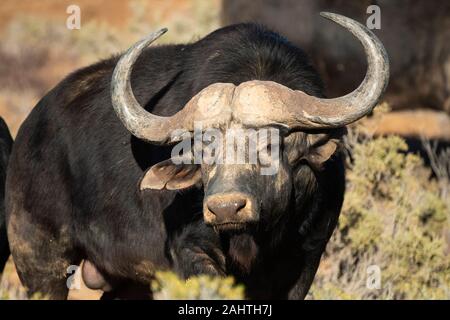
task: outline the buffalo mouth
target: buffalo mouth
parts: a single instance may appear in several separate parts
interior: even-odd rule
[[[248,223],[242,222],[225,222],[223,223],[219,223],[213,224],[213,227],[216,232],[240,232],[245,231],[248,227]]]

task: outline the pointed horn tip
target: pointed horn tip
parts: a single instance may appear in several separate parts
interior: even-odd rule
[[[323,17],[331,20],[336,17],[339,17],[340,15],[334,13],[322,11],[323,12],[318,13],[321,14],[319,15]]]
[[[341,25],[346,22],[353,22],[351,21],[358,22],[354,20],[342,15],[336,13],[326,12],[320,12],[320,16]]]
[[[165,28],[162,28],[155,32],[151,34],[150,34],[148,38],[152,38],[156,40],[157,39],[168,31],[168,28],[164,27]]]
[[[153,32],[146,37],[141,41],[141,43],[144,42],[150,42],[150,43],[156,40],[168,31],[168,28],[162,28],[157,31]]]

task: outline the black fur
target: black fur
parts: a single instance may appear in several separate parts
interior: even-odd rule
[[[0,116],[0,275],[2,272],[5,264],[10,254],[8,241],[6,232],[5,209],[5,205],[4,201],[5,197],[5,189],[6,173],[8,161],[11,151],[13,140],[6,124]]]
[[[341,156],[334,157],[319,171],[314,171],[305,163],[299,160],[295,168],[287,166],[293,181],[281,189],[288,205],[286,212],[274,221],[267,214],[249,236],[228,234],[219,236],[202,221],[203,188],[197,188],[181,191],[139,191],[138,182],[147,168],[169,157],[171,148],[150,145],[132,137],[116,117],[110,101],[110,80],[117,56],[71,74],[41,100],[20,128],[11,158],[7,182],[7,217],[10,222],[8,231],[13,256],[21,279],[31,292],[39,291],[55,298],[64,298],[67,292],[64,278],[66,266],[88,258],[113,283],[149,283],[154,269],[173,269],[185,277],[199,273],[232,274],[246,285],[248,298],[302,298],[308,290],[326,243],[337,221],[344,192],[344,171]],[[160,46],[147,49],[138,60],[132,74],[132,87],[137,100],[155,114],[170,115],[179,110],[200,90],[215,82],[230,82],[235,84],[254,79],[271,80],[316,96],[322,96],[322,83],[302,51],[277,34],[253,24],[241,24],[220,29],[193,44]],[[245,271],[229,257],[243,249],[254,255]],[[274,193],[268,177],[257,191]],[[234,237],[245,237],[242,249],[235,246],[239,239]],[[275,200],[271,210],[281,211]]]

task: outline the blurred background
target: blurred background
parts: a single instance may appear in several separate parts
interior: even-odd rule
[[[373,30],[385,45],[391,61],[391,79],[381,105],[373,115],[351,128],[346,142],[348,155],[348,184],[346,198],[339,226],[329,245],[308,299],[450,299],[450,182],[450,2],[443,0],[379,0],[375,1],[315,0],[152,0],[2,0],[0,11],[0,114],[8,124],[14,137],[22,122],[42,96],[72,71],[122,51],[144,35],[161,27],[169,27],[169,32],[157,42],[164,43],[193,42],[221,26],[241,22],[256,22],[265,24],[305,50],[322,76],[329,97],[340,96],[353,90],[364,77],[366,66],[362,49],[356,41],[339,27],[319,16],[320,10],[343,14],[365,24],[371,13],[367,13],[368,6],[377,5],[380,9],[381,29]],[[25,298],[10,260],[0,287],[0,297]],[[69,30],[66,26],[68,5],[77,4],[81,10],[81,29]],[[370,266],[378,267],[381,273],[381,285],[374,288],[367,284]],[[72,291],[72,298],[97,298],[99,292]]]

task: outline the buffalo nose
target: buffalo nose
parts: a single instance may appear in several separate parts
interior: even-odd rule
[[[210,213],[215,216],[214,219],[218,223],[236,220],[237,214],[247,206],[247,198],[241,195],[218,195],[216,196],[210,196],[207,201],[206,205]]]

